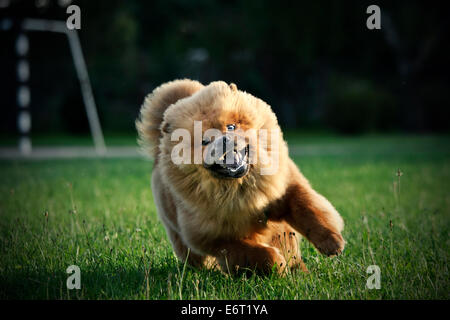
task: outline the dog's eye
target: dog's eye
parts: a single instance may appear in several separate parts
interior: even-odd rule
[[[208,139],[203,139],[202,142],[202,146],[205,146],[209,144],[210,142],[210,140]]]
[[[229,124],[226,126],[228,132],[229,131],[234,131],[236,126],[234,125],[236,124]]]

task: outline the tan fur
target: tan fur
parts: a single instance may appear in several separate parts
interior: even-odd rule
[[[299,233],[312,242],[318,250],[327,255],[337,255],[343,250],[345,242],[342,237],[343,221],[340,215],[326,199],[311,188],[309,183],[289,157],[287,145],[284,140],[275,115],[265,102],[237,89],[236,85],[222,82],[213,82],[207,86],[191,80],[178,80],[162,85],[145,99],[137,125],[141,141],[156,158],[152,176],[152,188],[159,216],[165,227],[177,257],[183,261],[188,257],[188,263],[197,266],[204,265],[210,267],[218,263],[224,272],[247,268],[267,272],[276,264],[278,272],[283,272],[287,265],[305,270],[298,247]],[[200,164],[174,164],[171,159],[172,148],[180,141],[171,141],[171,133],[176,129],[183,128],[189,130],[193,138],[193,123],[202,120],[203,132],[210,128],[215,128],[225,132],[226,124],[236,124],[240,130],[266,129],[277,134],[280,142],[276,151],[258,144],[254,146],[260,159],[273,153],[278,155],[278,169],[273,175],[260,175],[261,170],[265,166],[259,161],[252,165],[248,174],[239,179],[219,179]],[[195,146],[190,141],[193,154]]]
[[[188,97],[203,87],[199,82],[186,79],[182,80],[177,80],[163,84],[146,97],[140,111],[140,119],[136,122],[136,126],[139,133],[139,143],[145,148],[147,148],[150,153],[155,156],[157,152],[157,147],[161,134],[161,130],[160,126],[163,120],[163,116],[168,106],[183,98]]]

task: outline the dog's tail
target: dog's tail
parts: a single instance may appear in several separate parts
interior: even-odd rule
[[[161,129],[161,124],[164,118],[164,114],[167,108],[179,100],[190,96],[203,87],[203,86],[200,82],[187,79],[177,80],[165,83],[158,87],[150,94],[145,99],[140,110],[140,115],[136,122],[136,126],[139,136],[138,143],[151,155],[155,157],[159,152],[159,140],[162,135]]]

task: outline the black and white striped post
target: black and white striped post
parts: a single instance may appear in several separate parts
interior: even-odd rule
[[[28,31],[40,31],[61,33],[66,35],[68,39],[70,49],[72,54],[76,72],[80,82],[82,95],[96,151],[100,155],[104,155],[106,152],[106,148],[103,135],[98,116],[95,102],[92,90],[84,57],[82,52],[77,30],[69,30],[67,27],[66,22],[60,21],[26,18],[22,24],[22,29]]]
[[[29,43],[27,35],[22,30],[19,31],[15,46],[17,58],[16,75],[17,81],[18,83],[16,97],[18,107],[17,120],[17,126],[20,136],[18,146],[20,151],[23,155],[27,155],[31,154],[32,148],[30,135],[31,125],[31,117],[30,108],[31,96],[28,82],[30,77],[30,71],[28,59]]]
[[[81,85],[81,91],[91,132],[94,142],[95,149],[98,155],[104,155],[107,151],[89,78],[87,69],[77,31],[76,29],[70,30],[66,21],[26,18],[15,21],[7,18],[5,19],[0,19],[0,30],[14,30],[17,34],[16,45],[17,65],[16,69],[17,87],[16,98],[18,107],[17,126],[20,136],[18,146],[20,151],[23,155],[27,155],[31,154],[32,150],[31,138],[30,134],[31,128],[31,116],[30,107],[31,97],[29,85],[30,73],[30,65],[28,59],[29,43],[28,38],[25,32],[35,31],[60,33],[66,35],[68,40],[74,63],[76,72]],[[58,0],[58,4],[62,7],[67,7],[73,0]],[[40,7],[44,7],[48,5],[48,1],[36,1],[36,6]],[[11,2],[0,0],[0,8],[5,8],[9,6]]]

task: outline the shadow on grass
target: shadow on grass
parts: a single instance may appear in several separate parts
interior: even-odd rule
[[[152,266],[147,273],[143,266],[138,268],[132,268],[123,267],[113,270],[108,266],[101,266],[88,271],[81,267],[81,289],[67,289],[66,281],[70,275],[63,272],[50,272],[46,269],[29,271],[23,270],[16,270],[5,276],[0,276],[0,299],[13,300],[23,300],[46,299],[55,300],[64,299],[180,299],[179,287],[182,281],[183,264],[172,264],[165,266]],[[209,277],[212,281],[226,277],[222,272],[211,270],[198,270],[188,266],[185,271],[191,276],[197,274],[202,278]]]

